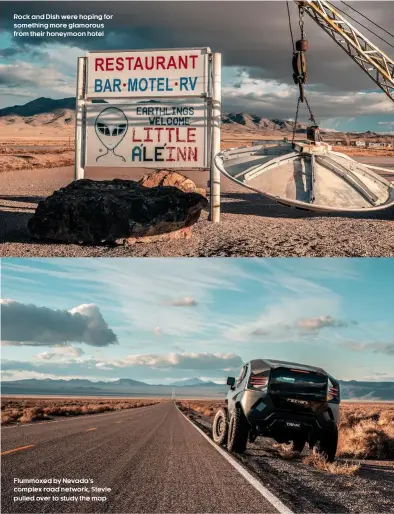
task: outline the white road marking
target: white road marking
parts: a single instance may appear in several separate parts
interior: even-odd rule
[[[278,498],[265,487],[242,466],[228,453],[215,443],[197,426],[176,406],[178,410],[187,421],[210,443],[232,466],[255,488],[270,504],[276,508],[279,514],[293,514],[293,512]]]

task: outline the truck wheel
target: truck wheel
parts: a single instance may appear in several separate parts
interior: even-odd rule
[[[213,431],[213,439],[216,444],[220,445],[224,445],[227,441],[228,429],[227,408],[220,408],[217,412],[214,419],[213,424],[212,433]]]
[[[327,461],[334,462],[337,449],[338,439],[338,431],[336,427],[335,430],[323,436],[321,436],[316,446],[317,452],[325,457]]]
[[[229,451],[237,453],[242,453],[245,451],[247,444],[249,429],[249,425],[240,407],[236,407],[232,413],[230,419],[228,434],[228,440],[227,447]]]
[[[303,450],[306,442],[304,438],[297,438],[292,441],[293,445],[293,451],[301,453]]]

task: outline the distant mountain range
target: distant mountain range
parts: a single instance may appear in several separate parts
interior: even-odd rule
[[[1,109],[0,112],[0,117],[9,116],[19,116],[26,117],[35,116],[41,114],[55,113],[57,111],[66,109],[75,110],[76,97],[70,97],[56,100],[44,97],[40,97],[23,105],[17,105]]]
[[[175,382],[165,385],[156,384],[154,385],[130,379],[121,379],[109,382],[101,381],[97,382],[81,379],[62,380],[42,379],[32,379],[13,381],[2,381],[1,386],[1,394],[6,395],[20,394],[29,395],[63,395],[96,396],[171,396],[174,389],[177,397],[223,398],[229,388],[224,384],[219,384],[209,381],[202,381],[199,377]],[[353,400],[369,400],[394,401],[394,382],[374,382],[340,381],[342,399]]]
[[[171,396],[173,389],[177,389],[177,395],[195,397],[211,397],[222,396],[226,390],[226,386],[217,384],[213,382],[204,382],[197,378],[182,381],[178,381],[171,384],[162,385],[158,384],[153,385],[130,379],[120,379],[115,381],[105,382],[103,381],[93,382],[89,380],[78,379],[64,380],[40,379],[32,379],[13,381],[3,381],[1,384],[1,391],[3,395],[18,394],[49,395],[53,394],[98,396]]]
[[[222,118],[222,126],[231,125],[253,131],[276,131],[288,133],[293,131],[294,126],[294,122],[292,121],[276,119],[270,119],[257,115],[245,113],[223,113]],[[297,123],[297,132],[305,132],[307,125],[299,123]]]
[[[75,97],[70,97],[57,100],[41,97],[22,105],[17,105],[0,109],[0,124],[4,126],[16,125],[21,126],[27,125],[41,127],[46,125],[58,128],[74,126],[75,116]],[[260,133],[264,135],[277,135],[284,136],[292,133],[294,125],[293,121],[277,119],[271,119],[254,114],[242,113],[222,113],[222,128],[224,132],[228,131]],[[342,138],[347,134],[354,138],[372,138],[376,140],[385,140],[386,136],[369,131],[362,133],[344,133],[329,131],[321,131],[327,139]],[[306,133],[306,124],[297,123],[297,133]]]

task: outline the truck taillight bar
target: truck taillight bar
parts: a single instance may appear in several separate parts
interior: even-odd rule
[[[261,389],[265,387],[268,383],[268,377],[266,376],[261,376],[255,375],[257,376],[251,376],[249,383],[250,386],[256,389]]]

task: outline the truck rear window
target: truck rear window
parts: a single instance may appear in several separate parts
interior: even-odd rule
[[[271,391],[281,393],[289,393],[312,394],[321,396],[325,396],[327,391],[327,376],[318,373],[298,371],[286,368],[278,368],[271,371],[270,386]]]

